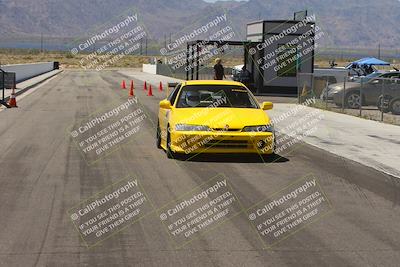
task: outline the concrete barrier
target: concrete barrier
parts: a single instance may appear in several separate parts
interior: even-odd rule
[[[2,69],[7,72],[15,72],[16,74],[16,82],[18,83],[31,78],[50,71],[54,70],[54,66],[55,66],[54,62],[40,62],[42,63],[21,64],[7,65],[1,66],[1,70]]]

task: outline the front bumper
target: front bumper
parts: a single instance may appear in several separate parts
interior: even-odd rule
[[[328,93],[328,95],[324,94],[321,94],[320,99],[324,101],[329,100],[333,100],[333,94],[329,95]]]
[[[170,149],[176,153],[190,154],[207,153],[247,153],[270,154],[274,153],[274,146],[275,138],[274,133],[269,132],[255,133],[233,132],[197,132],[171,131],[171,140]]]
[[[329,100],[333,100],[334,96],[338,91],[336,90],[331,89],[327,88],[326,88],[321,92],[320,99],[324,101]]]
[[[333,99],[332,99],[334,103],[338,106],[342,106],[343,102],[343,93],[341,92],[340,92],[333,94],[333,98],[332,96]]]

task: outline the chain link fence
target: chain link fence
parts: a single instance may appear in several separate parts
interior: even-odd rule
[[[306,103],[311,106],[318,108],[360,117],[392,124],[400,125],[400,78],[362,77],[349,77],[317,76],[311,73],[302,73],[298,75],[298,102],[302,104]]]

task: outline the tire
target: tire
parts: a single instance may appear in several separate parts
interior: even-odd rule
[[[355,109],[359,109],[361,104],[361,98],[360,93],[356,92],[351,92],[347,94],[345,98],[345,107],[348,108]]]
[[[157,127],[156,140],[156,147],[159,149],[163,148],[161,146],[161,132],[160,128],[159,123],[157,123]]]
[[[166,149],[167,157],[171,159],[173,159],[177,156],[176,155],[171,149],[170,146],[171,140],[170,135],[169,126],[168,124],[167,132]]]
[[[394,114],[396,115],[400,115],[400,99],[399,98],[392,100],[392,101],[390,105],[390,111]]]
[[[384,97],[382,96],[381,95],[378,99],[377,106],[379,110],[385,113],[389,112],[390,111],[390,107],[388,107],[388,105],[383,106],[385,105],[383,105]],[[385,96],[386,99],[389,96]]]

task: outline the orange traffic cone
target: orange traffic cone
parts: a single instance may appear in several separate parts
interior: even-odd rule
[[[12,90],[11,96],[9,100],[8,104],[10,107],[11,108],[15,107],[16,109],[17,105],[15,93],[15,85]]]
[[[147,90],[147,82],[145,80],[144,85],[144,90]]]
[[[148,92],[148,96],[153,96],[152,90],[152,86],[150,84]]]
[[[161,80],[159,86],[159,91],[162,92],[163,90],[163,86]]]
[[[121,84],[121,89],[126,89],[126,83],[124,79]]]
[[[134,85],[133,81],[131,81],[129,95],[129,97],[133,97],[134,95]]]

